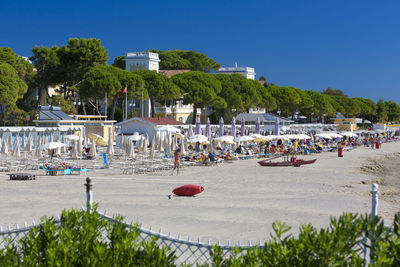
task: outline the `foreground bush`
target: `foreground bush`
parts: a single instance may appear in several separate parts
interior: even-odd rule
[[[369,248],[371,257],[369,263],[372,266],[400,266],[400,213],[395,216],[393,225],[389,228],[385,227],[382,219],[378,216],[372,220],[369,215],[360,216],[352,214],[344,214],[338,218],[332,218],[328,228],[319,230],[310,225],[303,225],[300,229],[298,236],[294,236],[286,233],[291,229],[287,225],[279,222],[273,223],[274,234],[271,235],[271,239],[266,243],[264,248],[252,248],[245,251],[238,249],[233,249],[234,255],[224,260],[223,253],[220,247],[214,245],[210,252],[212,258],[213,266],[364,266],[364,260],[362,250],[365,245]]]
[[[82,211],[72,210],[63,212],[59,225],[52,219],[43,219],[40,227],[32,229],[28,235],[0,250],[0,266],[174,266],[176,258],[174,253],[166,248],[160,248],[155,244],[156,238],[149,242],[141,242],[137,227],[126,227],[120,216],[113,222],[103,219],[95,212],[90,213]],[[338,218],[332,218],[329,227],[325,229],[317,229],[311,225],[303,225],[296,236],[289,234],[290,227],[283,223],[277,222],[273,224],[274,233],[262,249],[254,247],[245,251],[237,248],[233,249],[233,256],[227,258],[223,256],[225,252],[219,246],[213,246],[210,251],[211,259],[211,266],[365,266],[362,250],[366,245],[369,249],[370,260],[367,260],[370,266],[400,266],[400,214],[396,214],[392,227],[385,227],[383,220],[379,217],[372,219],[367,215],[344,214]]]
[[[127,227],[122,222],[122,218],[118,217],[114,223],[101,218],[96,212],[89,212],[74,210],[62,212],[60,223],[58,225],[53,218],[48,219],[46,218],[42,219],[42,224],[37,228],[32,229],[28,235],[20,239],[18,243],[9,244],[6,248],[0,251],[0,266],[174,266],[175,257],[173,252],[169,252],[167,248],[159,248],[155,243],[155,239],[149,242],[142,242],[139,237],[139,233],[136,226],[132,227]]]

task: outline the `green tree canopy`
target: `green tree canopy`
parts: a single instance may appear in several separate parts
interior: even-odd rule
[[[0,62],[0,103],[5,106],[15,106],[17,100],[25,94],[27,90],[27,84],[19,77],[17,72],[12,66],[5,62]]]
[[[272,96],[276,99],[277,105],[280,110],[282,115],[286,117],[292,116],[302,101],[302,97],[301,97],[296,89],[296,88],[291,87],[269,86],[268,89],[269,89]]]
[[[313,101],[313,105],[311,109],[309,110],[317,117],[321,117],[325,115],[332,116],[336,115],[335,114],[335,110],[334,109],[327,98],[322,94],[318,92],[310,90],[307,90],[303,92],[308,95],[311,99]],[[310,115],[310,113],[307,113],[303,115]]]
[[[126,57],[124,54],[123,56],[119,56],[115,58],[113,64],[111,64],[115,67],[117,67],[121,69],[126,70],[126,63],[125,59]]]
[[[341,96],[346,96],[343,92],[342,90],[338,89],[333,89],[332,87],[328,87],[328,88],[322,91],[322,94],[332,95]]]
[[[5,62],[12,66],[17,72],[19,77],[24,80],[26,80],[30,78],[33,74],[33,65],[22,57],[14,53],[12,49],[7,47],[0,47],[0,62]]]
[[[141,76],[113,66],[105,65],[99,65],[94,67],[93,67],[85,74],[82,82],[79,87],[79,92],[82,97],[86,99],[103,99],[107,93],[107,97],[113,99],[111,115],[111,119],[114,119],[115,108],[118,98],[123,96],[122,92],[123,88],[127,87],[127,93],[129,97],[140,98],[143,92],[144,98],[148,98],[147,92],[144,88],[144,82]]]
[[[385,101],[384,104],[386,106],[387,114],[387,120],[394,123],[395,122],[399,122],[400,120],[400,108],[398,104],[392,101]]]
[[[154,71],[148,70],[137,70],[135,73],[141,76],[144,81],[144,87],[146,88],[151,104],[151,116],[154,117],[155,115],[155,104],[156,102],[160,103],[169,104],[170,101],[181,97],[181,92],[180,88],[176,85],[167,77]]]
[[[209,72],[213,70],[217,70],[221,66],[212,59],[208,57],[204,54],[193,51],[173,50],[164,51],[156,50],[151,50],[151,52],[159,53],[160,61],[160,69],[189,69],[195,71]]]
[[[201,72],[197,71],[192,71],[194,72],[190,72],[174,75],[172,78],[173,82],[180,87],[183,93],[183,100],[185,104],[193,104],[193,110],[192,123],[194,123],[197,115],[197,108],[208,107],[213,107],[216,109],[223,109],[228,105],[222,97],[218,96],[222,89],[221,83],[214,75]]]

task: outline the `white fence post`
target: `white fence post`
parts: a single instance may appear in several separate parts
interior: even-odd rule
[[[373,220],[378,213],[378,192],[379,192],[378,188],[379,188],[378,184],[374,183],[372,185],[372,191],[371,189],[372,197],[372,207],[371,216]]]
[[[86,185],[85,183],[86,189],[87,205],[87,211],[90,211],[92,206],[92,188],[93,186],[91,178],[87,177],[86,180]]]

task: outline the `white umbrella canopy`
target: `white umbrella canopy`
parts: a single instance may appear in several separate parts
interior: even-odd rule
[[[185,137],[183,134],[179,133],[174,133],[171,135],[175,136],[175,137],[183,140]]]
[[[109,128],[109,134],[108,141],[107,154],[110,155],[114,155],[113,139],[112,130],[113,129]]]
[[[199,135],[194,135],[186,140],[188,141],[186,142],[193,143],[204,141],[207,141],[208,139],[208,137],[204,135],[198,134]]]
[[[98,145],[101,146],[107,146],[108,144],[106,140],[101,136],[97,134],[91,133],[87,135],[89,136],[88,137]]]
[[[251,134],[250,137],[251,137],[255,140],[252,141],[257,142],[263,142],[265,140],[265,136],[264,136],[260,134],[254,133],[255,134]]]
[[[156,129],[156,131],[167,132],[172,132],[179,133],[181,132],[180,129],[177,128],[173,126],[169,125],[161,125],[163,126],[158,126]]]
[[[234,144],[234,137],[229,135],[223,135],[225,136],[216,137],[214,140],[214,142],[222,143],[233,144]]]
[[[68,140],[74,141],[78,141],[80,138],[80,136],[74,135],[65,135],[64,138]]]
[[[132,135],[125,138],[132,141],[137,141],[141,140],[143,136],[138,134],[139,133],[135,133]]]
[[[66,144],[58,142],[50,142],[45,144],[44,144],[39,147],[40,150],[49,150],[56,149],[60,147],[65,147],[66,145]]]
[[[250,142],[254,140],[255,139],[249,136],[240,136],[235,138],[235,142]]]

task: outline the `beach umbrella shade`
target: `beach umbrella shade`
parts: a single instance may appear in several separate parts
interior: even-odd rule
[[[77,141],[81,138],[80,137],[76,135],[65,135],[64,137],[66,140]]]
[[[255,129],[255,134],[260,134],[260,118],[258,117],[256,118]]]
[[[139,133],[135,133],[132,135],[124,138],[130,140],[130,141],[134,141],[136,142],[142,140],[142,137],[144,136],[137,134]]]
[[[219,121],[219,127],[218,136],[223,136],[224,134],[224,128],[223,130],[224,126],[224,121],[222,116]]]
[[[243,117],[241,120],[241,130],[240,135],[243,136],[245,135],[245,121]]]
[[[101,146],[107,146],[108,144],[106,140],[101,136],[93,133],[89,133],[91,134],[88,134],[88,137],[98,145]]]
[[[275,120],[274,135],[278,135],[280,134],[279,119],[280,118],[276,117]]]
[[[256,134],[251,134],[250,137],[252,137],[254,142],[258,142],[256,143],[263,142],[265,140],[265,136],[255,133]]]
[[[176,138],[183,139],[181,140],[185,139],[185,136],[183,134],[179,133],[173,133],[172,135],[176,137]]]
[[[15,157],[19,157],[21,156],[20,145],[19,139],[19,135],[16,135],[15,138],[13,150],[12,155]]]
[[[189,138],[193,136],[194,134],[192,127],[192,125],[189,125],[189,127],[187,137]]]
[[[202,135],[195,135],[191,137],[192,138],[187,139],[187,143],[192,144],[199,142],[201,144],[202,144],[206,141],[208,141],[208,138],[206,136]]]
[[[49,150],[56,149],[60,147],[65,147],[66,145],[66,144],[58,142],[49,142],[45,144],[44,144],[39,147],[40,150]]]
[[[97,154],[96,151],[96,143],[94,139],[92,139],[91,143],[91,147],[89,153],[92,159],[96,159]]]
[[[214,142],[223,143],[230,144],[234,144],[234,138],[233,136],[225,135],[223,136],[221,136],[213,139]]]
[[[231,134],[234,138],[236,135],[236,120],[233,116],[231,123]]]
[[[235,142],[240,142],[238,143],[243,142],[250,142],[254,140],[255,139],[249,136],[240,136],[235,138]]]
[[[158,126],[156,129],[156,131],[165,132],[181,132],[180,129],[177,128],[173,126],[169,125],[161,125],[163,126]]]
[[[108,141],[107,154],[110,155],[114,155],[113,137],[112,133],[112,129],[110,127],[109,130]]]
[[[197,135],[201,134],[201,126],[200,117],[197,117],[195,127],[195,134]]]

